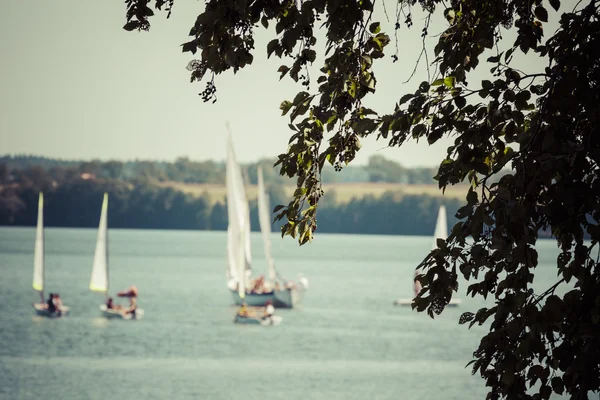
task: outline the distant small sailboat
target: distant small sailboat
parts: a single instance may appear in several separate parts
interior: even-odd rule
[[[67,315],[70,307],[64,305],[60,307],[60,312],[55,311],[53,312],[49,311],[44,295],[45,277],[45,244],[44,225],[43,212],[44,208],[43,199],[43,193],[39,192],[38,209],[38,216],[37,223],[34,256],[33,289],[39,292],[41,300],[41,303],[34,303],[33,306],[37,315],[51,317]]]
[[[97,238],[93,264],[93,268],[89,287],[91,291],[105,293],[105,299],[108,299],[109,277],[109,260],[108,237],[108,228],[107,224],[108,212],[108,193],[105,193],[103,200]],[[137,308],[134,313],[125,313],[123,310],[115,308],[108,308],[106,304],[100,306],[103,316],[110,318],[119,318],[128,320],[135,319],[141,319],[144,314],[144,310]]]
[[[446,209],[444,205],[441,205],[439,209],[433,239],[432,250],[437,249],[437,239],[446,239],[448,236],[447,220]],[[394,302],[395,305],[408,306],[412,305],[413,299],[399,299]],[[419,293],[421,289],[421,285],[418,281],[414,281],[414,296],[416,297]],[[453,307],[458,306],[462,300],[453,298],[447,306]],[[415,270],[415,277],[419,274],[419,270]]]

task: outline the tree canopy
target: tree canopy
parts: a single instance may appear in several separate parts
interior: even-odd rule
[[[436,174],[441,189],[466,179],[472,184],[451,235],[423,260],[418,278],[424,288],[412,305],[432,316],[440,313],[458,288],[459,274],[469,281],[468,294],[494,298],[494,306],[463,314],[460,323],[491,324],[474,355],[473,372],[480,372],[490,389],[489,398],[549,398],[553,392],[581,400],[600,388],[600,269],[596,247],[600,238],[600,182],[598,172],[600,137],[597,131],[600,112],[600,43],[599,0],[588,0],[566,5],[557,0],[397,0],[395,18],[390,25],[375,19],[373,0],[206,0],[204,11],[198,16],[182,49],[199,57],[188,64],[192,81],[205,79],[204,101],[215,100],[215,76],[230,70],[234,72],[253,63],[254,31],[275,23],[276,36],[267,44],[267,53],[289,61],[276,72],[303,85],[294,99],[281,102],[282,114],[290,114],[290,148],[278,158],[281,173],[297,179],[298,189],[288,205],[276,207],[277,216],[287,221],[282,231],[304,243],[310,240],[316,227],[317,206],[322,195],[320,173],[326,162],[340,169],[354,158],[362,138],[373,135],[399,147],[412,137],[435,143],[443,137],[455,138]],[[389,54],[390,34],[404,25],[413,26],[413,12],[418,9],[426,15],[421,25],[425,59],[435,72],[412,93],[399,93],[391,114],[364,107],[364,100],[377,89],[376,68],[379,59]],[[535,245],[540,229],[551,230],[561,251],[557,261],[557,283],[541,293],[531,288],[538,259]],[[126,30],[147,30],[153,12],[149,0],[127,0]],[[327,34],[317,90],[311,90],[307,64],[317,61],[317,30],[321,25]],[[524,72],[513,65],[518,53],[531,53],[546,64],[538,70]],[[432,49],[427,48],[431,18],[441,12],[447,23]],[[171,11],[174,0],[155,0],[154,7]],[[551,15],[559,18],[557,31],[544,30]],[[483,68],[486,79],[477,82],[468,78]],[[515,41],[508,44],[500,39],[504,31],[515,35]],[[512,170],[497,181],[491,178],[505,166]]]

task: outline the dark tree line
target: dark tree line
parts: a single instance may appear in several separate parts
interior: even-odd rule
[[[87,180],[79,177],[58,184],[47,180],[33,181],[26,185],[7,185],[0,192],[0,225],[32,226],[36,225],[38,193],[44,191],[45,225],[59,227],[94,227],[98,225],[102,198],[105,191],[109,193],[109,227],[115,228],[165,229],[226,230],[228,221],[225,201],[212,202],[207,193],[198,197],[170,188],[163,188],[140,181],[133,183],[110,179]],[[371,196],[352,200],[345,204],[338,204],[335,200],[335,192],[330,192],[328,203],[324,203],[323,219],[319,222],[319,232],[369,234],[403,234],[426,235],[432,234],[438,207],[442,202],[441,198],[422,195],[405,195],[389,192],[378,198]],[[271,184],[268,189],[272,205],[283,204],[287,199],[281,185]],[[256,201],[250,201],[252,230],[259,230]],[[444,201],[452,217],[458,206],[458,200]],[[278,231],[281,223],[273,225],[273,231]]]

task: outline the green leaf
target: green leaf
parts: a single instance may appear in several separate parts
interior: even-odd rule
[[[447,20],[450,25],[454,25],[455,21],[456,13],[453,8],[447,8],[444,13]]]
[[[551,384],[552,388],[557,394],[562,395],[564,390],[564,385],[562,379],[559,377],[553,377],[551,380]]]
[[[128,21],[123,27],[123,29],[128,31],[132,31],[135,29],[139,29],[141,25],[140,26],[140,22],[136,21]]]
[[[293,101],[293,104],[297,106],[309,97],[309,93],[305,91],[304,91],[297,93]]]
[[[289,67],[285,66],[286,65],[281,65],[277,71],[281,73],[280,78],[280,80],[286,75],[289,70]]]
[[[510,57],[511,57],[515,49],[513,48],[511,48],[507,50],[505,54],[505,62],[508,62]]]
[[[197,50],[197,44],[196,40],[195,40],[182,44],[182,52],[190,52],[193,54],[195,54]]]
[[[546,9],[542,6],[537,6],[534,11],[534,15],[541,21],[544,22],[548,22],[548,13]]]
[[[456,79],[452,76],[447,76],[449,77],[445,77],[443,82],[445,83],[443,84],[449,88],[454,88]]]
[[[444,84],[444,79],[438,79],[434,80],[431,84],[431,86],[438,86]]]
[[[267,46],[267,49],[268,59],[274,51],[278,48],[279,44],[279,40],[278,39],[274,39],[270,41]]]
[[[289,111],[293,105],[293,103],[289,101],[286,100],[281,103],[279,108],[282,110],[282,116],[286,115]]]
[[[464,324],[473,320],[475,316],[476,315],[471,312],[465,312],[460,316],[459,320],[459,324]],[[470,363],[466,365],[468,366]],[[471,364],[473,362],[472,360]]]
[[[380,23],[378,22],[374,22],[370,24],[369,28],[369,32],[373,34],[378,34],[381,30]]]
[[[355,80],[352,80],[348,89],[348,93],[351,97],[356,98],[357,92],[357,84]]]
[[[263,16],[261,19],[261,24],[262,24],[264,28],[268,28],[269,25],[268,20],[266,16]]]
[[[403,96],[402,97],[399,102],[399,105],[401,105],[405,103],[409,100],[415,96],[412,94],[407,94]]]
[[[423,124],[417,124],[412,130],[412,134],[413,138],[418,138],[422,136],[426,131],[426,126]]]
[[[465,107],[467,101],[466,101],[465,97],[461,96],[457,96],[453,98],[456,105],[459,109],[462,109],[464,107]]]

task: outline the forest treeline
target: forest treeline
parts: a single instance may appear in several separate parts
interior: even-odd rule
[[[103,192],[109,192],[109,224],[111,228],[225,230],[227,226],[227,213],[225,200],[214,201],[208,192],[195,196],[170,187],[160,187],[155,182],[172,181],[224,184],[224,165],[214,162],[192,162],[186,159],[179,159],[173,163],[149,162],[73,162],[31,157],[4,157],[0,163],[0,225],[34,226],[36,222],[38,192],[43,191],[45,196],[45,226],[68,227],[97,227]],[[448,207],[449,225],[455,222],[454,215],[461,201],[426,195],[411,195],[398,192],[388,192],[380,196],[365,196],[342,204],[336,201],[335,191],[329,191],[320,205],[318,232],[339,233],[432,235],[439,205],[443,203]],[[288,181],[279,176],[269,160],[264,160],[243,167],[251,184],[256,181],[256,166],[262,164],[272,207],[288,202],[282,183]],[[259,229],[256,202],[251,200],[251,223],[253,231]],[[374,162],[385,162],[402,170],[401,166],[376,156]],[[360,167],[355,167],[357,177]],[[275,223],[274,231],[280,227]]]
[[[123,180],[128,182],[142,180],[146,181],[223,184],[225,177],[225,163],[213,161],[192,161],[186,157],[180,157],[173,162],[137,160],[133,161],[76,161],[52,159],[43,157],[21,155],[23,156],[0,156],[0,179],[12,174],[15,179],[26,179],[31,175],[45,171],[53,180],[65,180],[84,173],[91,174],[98,178]],[[435,183],[433,178],[438,168],[407,168],[380,155],[373,155],[366,166],[350,166],[337,173],[328,163],[323,170],[323,183],[356,182],[381,182],[415,184],[430,184]],[[277,159],[263,159],[253,163],[242,165],[251,184],[257,184],[257,167],[261,164],[266,183],[292,183],[289,178],[279,175],[278,169],[272,167]]]

